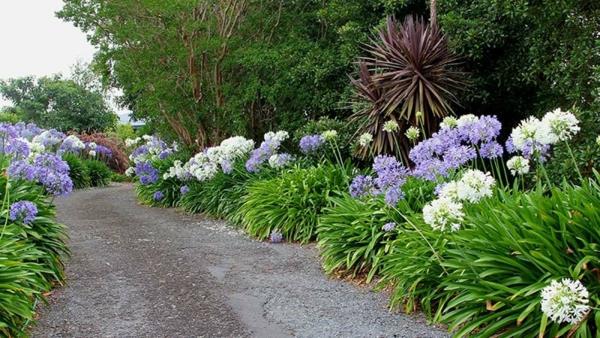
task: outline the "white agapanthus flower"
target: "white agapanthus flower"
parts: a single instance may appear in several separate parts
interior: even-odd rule
[[[63,144],[65,144],[69,145],[71,149],[77,150],[81,150],[85,148],[85,145],[77,136],[73,135],[69,135],[63,140]]]
[[[30,151],[30,156],[28,157],[32,158],[36,156],[38,154],[45,152],[45,147],[43,144],[36,142],[31,141],[33,142],[28,142]]]
[[[456,181],[452,181],[446,183],[442,185],[438,192],[438,197],[441,198],[449,199],[457,201],[459,200],[458,193],[458,184],[460,184]]]
[[[553,144],[556,140],[556,137],[551,133],[550,126],[547,124],[534,117],[530,117],[520,122],[518,126],[513,129],[511,135],[515,148],[520,151],[524,150],[526,145],[536,144],[545,145]]]
[[[142,140],[140,139],[142,138],[138,137],[134,139],[130,138],[125,139],[125,145],[128,147],[132,147],[139,143]]]
[[[145,141],[149,141],[153,139],[153,136],[145,134],[145,136],[144,134],[141,138]]]
[[[273,154],[273,155],[269,157],[268,162],[270,167],[275,169],[279,169],[284,167],[291,163],[292,159],[292,158],[289,154],[285,153],[281,154]]]
[[[457,120],[455,117],[451,116],[448,116],[444,118],[440,124],[440,128],[443,129],[449,129],[453,128],[457,126]]]
[[[456,121],[456,126],[458,127],[462,127],[469,124],[476,123],[479,119],[478,117],[472,114],[467,114],[459,117]]]
[[[183,180],[187,177],[187,173],[186,169],[182,166],[182,162],[179,160],[175,160],[172,167],[169,168],[163,175],[163,179],[176,178]]]
[[[88,148],[92,150],[95,150],[97,148],[97,144],[95,142],[92,142],[88,143]]]
[[[566,278],[561,281],[554,280],[541,291],[541,311],[552,320],[558,323],[567,322],[571,324],[579,323],[590,310],[589,303],[589,292],[581,282]]]
[[[417,139],[420,135],[420,130],[417,128],[413,126],[411,126],[406,130],[405,135],[409,140],[413,141]]]
[[[336,130],[326,130],[328,131],[324,131],[321,135],[325,141],[332,141],[332,140],[336,139],[338,134]]]
[[[134,167],[130,167],[126,169],[125,174],[125,175],[130,177],[134,176],[135,172],[135,168]]]
[[[425,223],[431,226],[434,230],[445,231],[457,231],[459,228],[464,216],[462,209],[463,208],[462,204],[451,199],[447,198],[439,198],[432,201],[423,207],[423,215]]]
[[[596,143],[599,147],[600,145],[600,135],[599,136],[598,135],[596,139]]]
[[[373,140],[373,136],[372,134],[367,132],[368,133],[364,133],[359,136],[359,145],[363,147],[367,147]]]
[[[286,131],[280,130],[282,131],[272,132],[268,132],[264,134],[264,140],[267,141],[273,140],[279,143],[281,143],[285,141],[285,140],[289,138],[289,133]]]
[[[46,130],[38,135],[34,136],[32,140],[33,143],[46,144],[44,145],[51,146],[56,145],[62,141],[62,138],[58,135],[48,130]]]
[[[89,153],[89,155],[93,157],[96,156],[96,151],[94,150],[90,150]]]
[[[567,111],[563,111],[559,108],[553,111],[546,113],[542,119],[542,123],[546,124],[550,130],[550,134],[554,139],[554,143],[558,141],[566,141],[576,134],[580,131],[579,122],[575,115]]]
[[[514,176],[519,175],[523,175],[528,173],[530,169],[530,165],[529,160],[521,156],[514,156],[506,162],[506,167],[510,170],[512,175]]]
[[[494,187],[496,183],[494,178],[490,174],[489,172],[485,173],[478,170],[471,169],[466,171],[458,182],[456,189],[457,198],[461,201],[467,201],[473,203],[479,202],[483,198],[492,196]]]
[[[386,121],[383,126],[383,131],[388,132],[394,132],[398,130],[399,126],[397,122],[392,120],[388,120],[390,121]]]

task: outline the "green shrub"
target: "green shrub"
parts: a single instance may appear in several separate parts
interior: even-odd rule
[[[91,184],[91,180],[89,170],[81,158],[74,154],[67,153],[62,155],[62,157],[68,164],[70,169],[69,171],[69,175],[73,182],[75,188],[78,189],[89,187]]]
[[[187,184],[190,190],[186,195],[182,196],[180,204],[186,211],[194,213],[205,213],[215,217],[222,217],[228,220],[234,224],[240,224],[242,220],[238,211],[243,203],[243,199],[246,194],[246,186],[252,182],[259,180],[269,179],[274,176],[275,171],[265,168],[257,173],[251,173],[247,172],[244,166],[244,161],[237,161],[234,166],[232,173],[227,174],[220,172],[212,179],[205,182],[201,182],[193,181]]]
[[[112,172],[108,166],[103,162],[98,160],[92,159],[84,159],[83,162],[87,168],[89,173],[90,181],[91,186],[96,187],[100,187],[108,185],[112,176]]]
[[[8,219],[10,204],[19,201],[29,201],[36,204],[38,211],[36,218],[31,224],[7,222],[3,228],[0,241],[0,332],[4,337],[24,336],[27,325],[34,320],[36,304],[44,299],[43,293],[50,290],[55,282],[62,283],[64,279],[64,266],[63,259],[69,253],[65,241],[67,237],[65,227],[54,220],[55,213],[54,208],[39,186],[25,181],[11,181],[9,194],[6,194],[6,176],[0,176],[0,199],[10,203],[3,203],[0,212],[0,217],[3,223]]]
[[[385,254],[389,252],[390,242],[397,238],[399,227],[386,233],[382,228],[385,223],[392,222],[400,225],[405,221],[391,208],[387,206],[381,197],[369,197],[358,200],[346,194],[338,198],[332,198],[332,206],[325,209],[323,214],[319,220],[317,231],[323,266],[327,273],[340,272],[348,273],[354,276],[361,273],[367,273],[367,283],[382,269],[381,260]],[[404,197],[396,207],[409,213],[421,211],[425,203],[433,198],[434,184],[424,180],[409,178],[403,187]]]
[[[457,329],[457,336],[488,336],[501,332],[503,336],[521,337],[530,336],[549,336],[596,337],[600,331],[600,298],[600,282],[598,276],[600,264],[600,187],[595,181],[581,187],[565,185],[561,188],[554,188],[548,193],[541,192],[503,194],[499,198],[487,200],[466,210],[465,227],[450,238],[456,243],[447,252],[447,257],[444,263],[449,273],[444,279],[446,293],[455,294],[445,307],[443,320],[450,324],[450,329]],[[545,318],[540,307],[540,291],[554,280],[560,280],[564,278],[578,280],[589,290],[592,312],[577,325],[560,325]]]
[[[239,211],[245,228],[249,234],[260,239],[266,239],[274,229],[280,231],[286,239],[304,243],[315,238],[317,221],[323,209],[330,204],[329,198],[338,195],[347,189],[347,176],[349,172],[349,168],[341,168],[328,164],[323,164],[316,167],[304,168],[294,168],[282,173],[280,177],[254,182],[248,186],[244,202]]]

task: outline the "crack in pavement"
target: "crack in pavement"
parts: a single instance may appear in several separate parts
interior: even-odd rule
[[[38,324],[30,331],[33,337],[288,337],[447,337],[442,330],[426,325],[422,317],[387,312],[385,295],[325,277],[319,265],[318,255],[314,245],[272,244],[252,240],[225,222],[198,215],[189,215],[174,209],[150,208],[137,204],[131,184],[117,184],[107,188],[76,191],[69,197],[56,199],[59,220],[69,226],[72,257],[67,264],[68,285],[53,292],[49,306],[40,307]]]

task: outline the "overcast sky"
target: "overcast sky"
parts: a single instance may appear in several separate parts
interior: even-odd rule
[[[62,0],[0,0],[0,79],[4,79],[32,75],[39,77],[59,73],[68,73],[71,66],[79,60],[89,63],[92,59],[95,49],[87,42],[85,34],[71,24],[58,19],[55,14],[62,6]],[[0,106],[7,104],[0,99]],[[127,115],[127,112],[119,112],[120,115]]]

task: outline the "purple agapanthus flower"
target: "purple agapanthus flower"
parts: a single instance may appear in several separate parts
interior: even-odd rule
[[[390,222],[385,224],[384,224],[382,228],[384,232],[389,232],[395,229],[396,225],[396,223],[394,222]]]
[[[352,197],[357,198],[372,194],[374,191],[374,184],[372,176],[361,175],[357,175],[353,180],[349,187],[350,193]]]
[[[233,166],[230,160],[225,159],[221,161],[220,165],[223,172],[223,173],[227,174],[231,174],[233,171]]]
[[[184,195],[188,193],[190,189],[189,188],[187,185],[184,185],[180,187],[180,191],[181,195]]]
[[[153,195],[153,200],[155,201],[159,201],[163,199],[164,197],[164,193],[161,191],[156,191]]]
[[[143,162],[136,163],[135,169],[135,173],[138,178],[139,176],[140,184],[145,185],[152,184],[157,182],[159,178],[159,171],[153,167],[151,163],[147,161]]]
[[[30,148],[28,143],[23,139],[17,138],[13,138],[8,141],[6,145],[4,150],[6,154],[11,154],[14,159],[23,159],[28,157],[30,153]]]
[[[300,142],[299,143],[300,150],[305,154],[311,153],[316,151],[324,144],[324,140],[322,136],[320,134],[316,134],[314,135],[307,135],[301,138]]]
[[[252,151],[249,158],[246,162],[245,167],[248,172],[257,172],[260,166],[264,163],[276,152],[280,145],[280,143],[276,138],[271,138],[263,141],[260,146]]]
[[[504,151],[503,147],[497,142],[495,141],[491,141],[482,144],[479,150],[479,153],[482,158],[491,159],[498,158],[502,156]]]
[[[272,243],[278,243],[282,242],[283,238],[283,237],[282,233],[277,230],[273,230],[270,235],[269,237],[269,241]]]
[[[19,221],[23,223],[28,225],[32,223],[35,219],[38,213],[37,207],[35,203],[28,201],[19,201],[14,203],[10,207],[9,212],[9,216],[10,220],[15,221]]]
[[[54,195],[63,195],[72,191],[73,187],[73,183],[69,176],[69,167],[67,163],[55,154],[45,153],[37,155],[32,164],[24,160],[13,161],[8,168],[8,175],[14,178],[34,181],[43,185],[47,192]]]
[[[95,150],[98,155],[102,155],[106,157],[111,157],[112,155],[112,150],[109,148],[105,146],[101,145],[97,144],[99,145],[96,145],[96,149]]]

